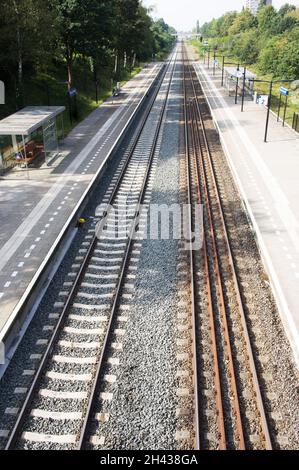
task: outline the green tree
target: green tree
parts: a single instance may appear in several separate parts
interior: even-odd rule
[[[255,27],[257,26],[257,20],[255,16],[247,9],[243,9],[235,18],[228,32],[230,35],[234,35],[239,34],[245,31]]]
[[[298,23],[299,21],[299,8],[296,8],[295,10],[287,14],[288,17],[291,17],[296,19]]]
[[[163,19],[158,19],[160,20],[155,21],[152,27],[153,38],[154,40],[154,45],[153,52],[155,56],[159,55],[161,56],[166,53],[169,52],[175,40],[173,35],[175,32],[175,30],[167,25]]]
[[[279,16],[275,9],[271,6],[267,6],[259,10],[257,17],[258,19],[258,24],[261,34],[270,35],[274,35],[278,32],[279,26]]]
[[[233,44],[232,52],[241,60],[239,61],[249,64],[255,63],[258,58],[260,49],[259,38],[257,29],[252,29],[245,32],[241,35],[236,38]]]
[[[299,27],[293,29],[290,33],[286,34],[283,38],[279,39],[277,43],[277,47],[279,51],[279,60],[277,66],[276,76],[287,79],[297,79],[299,76],[299,46],[298,48],[299,40]]]
[[[231,27],[233,24],[237,16],[237,12],[233,11],[234,12],[228,12],[221,17],[220,20],[221,20],[219,26],[220,36],[223,37],[228,35],[228,32]]]
[[[73,81],[73,65],[77,54],[97,56],[96,49],[106,45],[112,31],[111,24],[111,18],[109,18],[113,12],[114,3],[113,0],[52,0],[56,15],[57,28],[59,33],[59,50],[66,61],[68,88],[71,88]]]
[[[261,72],[265,74],[270,74],[274,75],[276,73],[278,65],[279,59],[277,47],[277,42],[276,37],[268,42],[267,46],[262,49],[260,53],[258,65]]]
[[[286,3],[278,10],[278,14],[281,16],[285,16],[287,14],[296,10],[296,6],[292,5],[288,3]]]
[[[23,104],[23,92],[24,70],[31,70],[39,66],[42,67],[50,60],[52,50],[52,44],[55,34],[55,30],[53,26],[55,22],[53,13],[48,3],[41,0],[13,0],[9,2],[4,0],[0,0],[1,21],[0,50],[0,66],[4,68],[7,74],[12,77],[15,84],[16,106],[20,108]]]
[[[260,0],[258,7],[258,12],[266,6],[267,6],[267,0]]]
[[[122,68],[125,68],[127,64],[127,58],[129,51],[131,51],[135,41],[138,16],[138,11],[140,4],[139,0],[116,0],[115,32],[115,74],[116,78],[119,78]]]

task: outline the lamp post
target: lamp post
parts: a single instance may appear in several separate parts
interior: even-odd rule
[[[286,114],[288,99],[288,95],[286,95],[285,102],[284,112],[283,119],[283,126],[284,128],[286,118]]]
[[[213,76],[215,76],[216,59],[216,47],[214,50],[213,66]]]
[[[239,82],[239,78],[238,73],[239,75],[239,70],[240,64],[238,63],[237,67],[236,82],[235,97],[235,104],[237,104],[238,98],[237,100],[238,96],[238,90]]]
[[[247,70],[246,65],[244,65],[243,78],[243,84],[242,95],[241,112],[245,111],[244,110],[245,91],[246,81],[246,76]]]
[[[210,46],[208,49],[208,68],[209,70],[210,60]]]
[[[269,94],[267,108],[266,126],[265,129],[264,141],[265,143],[267,142],[268,128],[269,124],[269,120],[271,105],[272,92],[273,86],[273,81],[271,81],[269,87]]]
[[[223,88],[224,80],[224,67],[225,61],[225,57],[223,54],[222,59],[222,72],[221,85]]]

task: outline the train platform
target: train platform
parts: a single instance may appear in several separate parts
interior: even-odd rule
[[[68,220],[84,194],[100,172],[116,142],[162,66],[161,62],[147,65],[142,71],[123,86],[119,96],[107,100],[72,130],[68,136],[60,143],[60,155],[51,166],[43,165],[39,168],[31,168],[12,171],[0,180],[0,215],[1,219],[0,236],[0,342],[15,319],[19,305],[24,299],[34,278]]]
[[[281,122],[277,122],[276,115],[270,114],[268,142],[264,144],[264,137],[267,109],[250,100],[245,101],[244,112],[241,112],[241,97],[236,105],[234,97],[228,96],[228,91],[221,86],[221,70],[217,69],[214,77],[212,69],[197,61],[194,65],[211,109],[215,123],[220,135],[224,150],[250,217],[281,316],[288,337],[292,348],[297,366],[299,366],[299,188],[298,180],[299,170],[299,135],[289,127],[283,127]]]

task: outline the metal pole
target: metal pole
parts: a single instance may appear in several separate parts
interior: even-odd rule
[[[22,139],[24,151],[24,155],[26,167],[27,173],[27,177],[28,181],[30,179],[29,172],[28,164],[27,159],[27,154],[26,150],[25,143],[24,135],[22,135]]]
[[[242,99],[241,110],[242,113],[244,110],[244,104],[245,92],[246,76],[246,66],[244,66],[243,81]]]
[[[236,84],[235,97],[235,104],[237,104],[237,97],[238,89],[239,79],[237,75],[236,79],[237,78]],[[239,63],[237,67],[237,72],[239,72]]]
[[[208,68],[209,70],[210,60],[210,48],[208,48]]]
[[[215,65],[216,57],[216,50],[214,50],[214,55],[213,70],[213,76],[215,76],[215,67],[216,63]]]
[[[273,81],[270,82],[269,91],[268,105],[267,114],[266,123],[265,132],[264,141],[266,144],[267,140],[268,130],[269,120],[271,104],[272,93]]]
[[[280,115],[281,103],[281,92],[280,95],[278,109],[277,122],[279,122]]]
[[[223,56],[222,61],[222,74],[221,85],[223,88],[224,80],[224,70],[225,60],[225,56]]]
[[[286,95],[285,104],[284,112],[283,121],[283,128],[285,124],[286,114],[288,99],[288,95]]]

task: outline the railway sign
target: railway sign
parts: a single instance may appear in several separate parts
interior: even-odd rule
[[[75,88],[71,88],[68,92],[69,96],[72,97],[76,95],[77,93],[77,89]]]
[[[283,96],[287,96],[289,95],[289,91],[288,89],[284,87],[280,87],[280,94],[285,95]]]
[[[267,95],[258,95],[257,100],[257,104],[261,106],[268,106],[268,102],[269,96]]]

